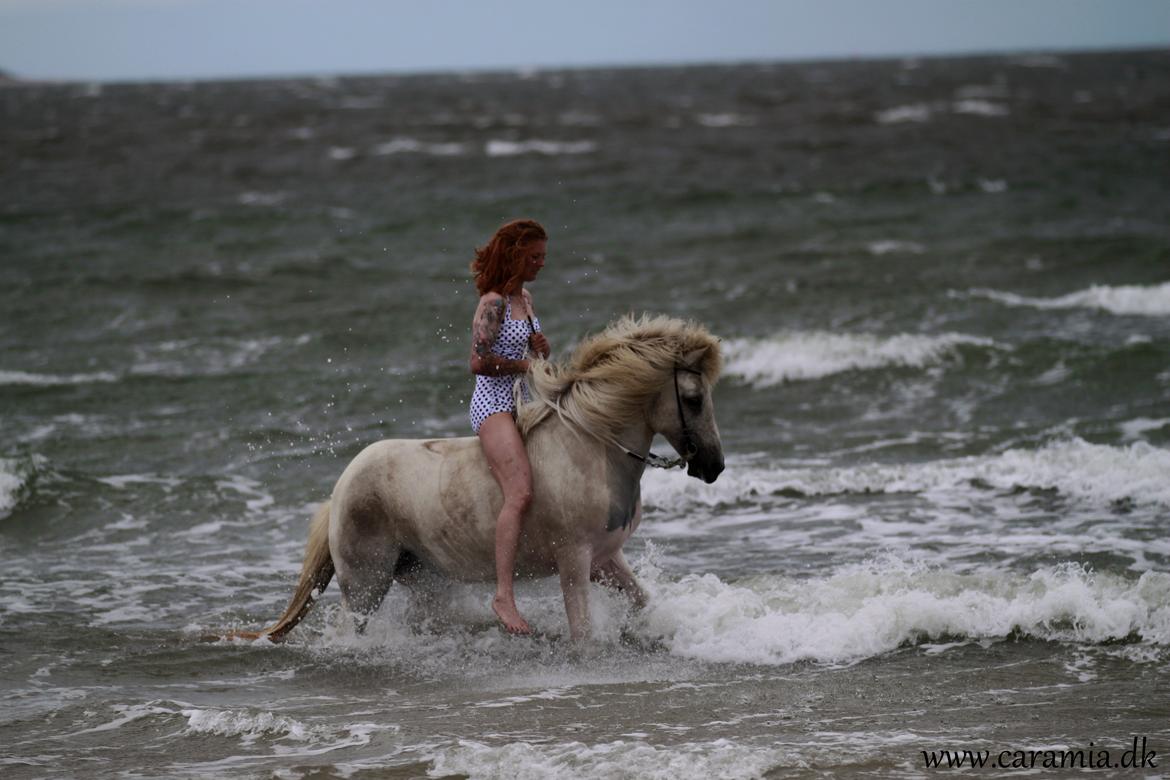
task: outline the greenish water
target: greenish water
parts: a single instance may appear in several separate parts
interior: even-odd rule
[[[0,90],[0,746],[5,777],[830,776],[927,776],[921,750],[1125,747],[1136,733],[1167,752],[1170,619],[1170,55],[1161,51],[1089,55],[145,85],[22,85]],[[310,512],[356,452],[381,437],[467,435],[470,254],[507,217],[537,217],[552,233],[548,264],[532,291],[556,353],[629,310],[695,317],[723,338],[728,367],[714,397],[729,468],[713,486],[661,471],[645,476],[646,519],[627,551],[652,600],[641,615],[596,591],[597,643],[571,652],[556,582],[524,583],[519,602],[542,638],[510,640],[492,626],[486,586],[443,589],[425,608],[396,587],[368,635],[355,637],[333,591],[284,648],[197,642],[206,630],[260,625],[278,613],[292,589]]]

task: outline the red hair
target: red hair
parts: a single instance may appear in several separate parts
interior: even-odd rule
[[[493,291],[506,295],[512,294],[519,290],[523,280],[528,247],[535,242],[549,240],[546,231],[538,222],[528,219],[521,219],[508,222],[500,227],[485,246],[476,249],[475,257],[470,267],[474,275],[477,289],[480,295]]]

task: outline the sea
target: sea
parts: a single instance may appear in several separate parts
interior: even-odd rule
[[[898,778],[964,774],[945,761],[989,754],[982,776],[1167,776],[1170,765],[1170,50],[161,83],[13,83],[0,88],[0,776],[6,778]],[[333,586],[285,645],[202,637],[269,624],[292,595],[311,513],[355,454],[380,438],[468,436],[470,322],[477,299],[467,263],[500,223],[514,217],[538,218],[550,232],[548,264],[530,290],[557,359],[624,313],[662,313],[700,321],[721,338],[726,367],[713,395],[728,468],[709,486],[676,469],[644,475],[645,520],[625,550],[650,599],[641,612],[597,586],[590,594],[596,636],[581,646],[570,643],[557,580],[520,582],[517,601],[537,635],[511,638],[492,621],[489,585],[436,585],[422,596],[396,584],[365,634],[356,633]]]

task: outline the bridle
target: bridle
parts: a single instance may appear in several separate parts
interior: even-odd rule
[[[690,367],[676,364],[673,369],[673,379],[677,410],[682,438],[682,450],[681,457],[665,457],[649,451],[643,456],[629,449],[613,438],[602,435],[574,421],[577,426],[594,437],[617,448],[626,454],[650,467],[668,469],[685,466],[698,452],[691,429],[688,425],[684,413],[678,379],[679,370],[699,376],[704,374],[700,371]],[[563,419],[558,398],[555,402],[544,398],[544,402],[548,405]]]
[[[608,441],[629,456],[651,467],[667,469],[685,466],[698,452],[698,448],[695,444],[691,429],[686,423],[678,380],[678,371],[684,371],[695,375],[702,376],[702,372],[685,366],[675,365],[673,375],[677,411],[679,418],[682,440],[682,450],[681,457],[668,457],[656,454],[650,451],[644,456],[630,450],[615,440]]]

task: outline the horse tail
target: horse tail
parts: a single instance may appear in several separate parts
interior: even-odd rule
[[[264,637],[275,643],[282,642],[287,634],[304,618],[311,608],[316,598],[329,584],[335,571],[329,548],[328,536],[330,512],[330,502],[326,501],[319,507],[312,520],[301,572],[295,592],[281,617],[272,625],[258,632],[239,631],[231,632],[223,637],[211,637],[212,642],[221,638],[254,640]]]

